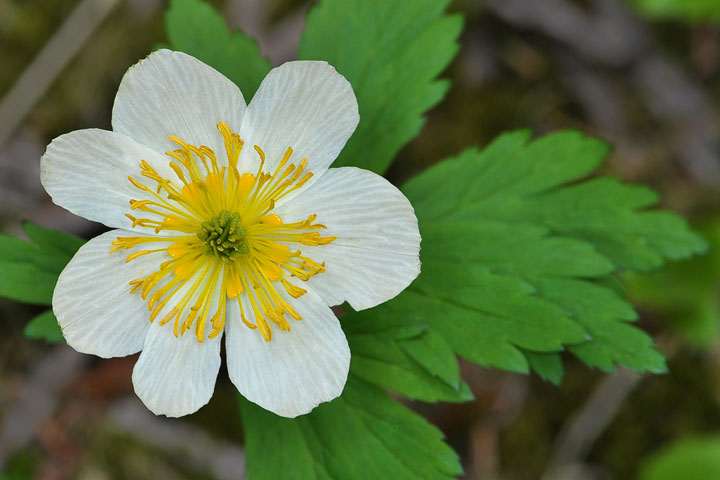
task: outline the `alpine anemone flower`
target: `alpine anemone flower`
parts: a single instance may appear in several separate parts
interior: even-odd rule
[[[161,49],[129,69],[121,82],[112,111],[112,131],[92,129],[71,132],[52,141],[41,161],[41,181],[54,202],[74,213],[113,229],[85,243],[60,275],[53,297],[53,308],[68,344],[78,351],[108,358],[141,353],[131,376],[136,394],[153,413],[176,417],[192,413],[211,399],[221,361],[220,354],[223,333],[229,377],[245,398],[281,416],[296,417],[341,394],[348,375],[351,350],[331,306],[347,302],[356,310],[370,308],[397,295],[418,275],[420,238],[413,208],[401,192],[382,177],[354,167],[329,168],[359,123],[358,105],[350,83],[325,62],[303,61],[285,63],[269,72],[248,106],[236,85],[215,70],[187,54]]]

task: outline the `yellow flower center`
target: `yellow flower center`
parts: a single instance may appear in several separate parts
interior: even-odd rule
[[[249,328],[259,330],[265,340],[271,341],[270,321],[283,330],[290,330],[285,313],[297,320],[302,318],[277,290],[282,287],[294,299],[307,292],[289,281],[290,276],[304,281],[325,270],[325,265],[303,255],[298,245],[326,245],[337,237],[323,237],[318,230],[327,227],[315,222],[317,215],[310,215],[306,220],[286,224],[278,215],[271,213],[277,201],[303,185],[313,176],[310,172],[303,174],[307,161],[304,157],[298,165],[289,162],[293,152],[289,146],[273,174],[263,173],[265,154],[259,146],[254,147],[261,161],[256,174],[238,172],[237,165],[243,142],[223,121],[217,127],[224,139],[229,166],[219,167],[214,151],[208,147],[188,144],[176,137],[168,137],[180,148],[166,153],[171,159],[168,163],[178,179],[166,179],[144,160],[140,161],[140,175],[155,183],[152,188],[131,176],[128,180],[144,194],[145,200],[130,200],[130,210],[146,213],[146,219],[127,214],[136,227],[173,233],[166,236],[117,237],[110,252],[146,244],[170,244],[161,248],[140,250],[127,255],[127,263],[142,255],[161,253],[167,258],[154,273],[131,281],[131,293],[139,291],[148,304],[152,323],[161,311],[167,312],[159,321],[161,325],[174,321],[174,336],[182,335],[194,326],[198,341],[203,343],[207,321],[213,329],[207,337],[215,338],[225,326],[228,298],[238,301],[242,320]],[[244,293],[251,308],[246,308],[241,299]],[[251,313],[255,323],[247,320]]]

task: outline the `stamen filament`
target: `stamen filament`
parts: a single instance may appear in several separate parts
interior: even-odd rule
[[[287,223],[272,211],[279,200],[300,188],[313,176],[312,172],[306,172],[307,159],[303,158],[298,164],[291,163],[293,149],[288,147],[272,173],[265,172],[266,154],[260,146],[253,145],[260,161],[256,173],[240,172],[237,167],[244,141],[221,121],[217,127],[223,139],[228,165],[221,167],[214,151],[210,147],[190,145],[174,135],[168,138],[179,147],[167,152],[169,167],[177,178],[174,182],[165,178],[146,160],[140,161],[140,176],[157,184],[155,189],[131,176],[127,178],[140,193],[141,200],[130,200],[130,210],[144,213],[147,219],[127,214],[134,228],[145,228],[157,233],[164,231],[181,233],[165,236],[117,237],[109,251],[128,250],[154,242],[166,242],[163,247],[132,250],[126,257],[127,263],[145,255],[158,255],[160,266],[153,272],[129,282],[131,293],[138,292],[147,302],[151,323],[164,311],[159,326],[173,321],[173,334],[178,337],[193,328],[198,342],[217,337],[225,327],[228,313],[227,301],[238,301],[241,320],[249,329],[257,329],[266,341],[272,340],[271,322],[282,330],[291,330],[285,314],[297,320],[303,319],[277,288],[283,288],[293,300],[308,292],[295,284],[325,271],[325,265],[302,255],[302,245],[320,246],[330,243],[337,237],[320,235],[327,226],[315,222],[317,215],[311,214],[304,220]],[[217,308],[214,313],[210,311],[216,300]],[[251,312],[256,323],[247,320]]]

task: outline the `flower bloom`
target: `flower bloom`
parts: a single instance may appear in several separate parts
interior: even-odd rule
[[[71,132],[52,141],[41,161],[41,181],[55,203],[81,216],[114,228],[84,244],[61,274],[53,298],[53,308],[68,344],[79,351],[109,358],[141,352],[131,377],[137,394],[152,412],[176,417],[191,413],[210,401],[220,364],[220,343],[224,333],[228,373],[233,383],[244,397],[281,416],[296,417],[340,395],[347,379],[350,357],[347,341],[330,306],[348,302],[355,310],[369,308],[396,296],[419,274],[419,234],[414,211],[404,195],[379,175],[353,167],[329,168],[360,121],[356,99],[349,82],[325,62],[290,62],[271,70],[248,106],[238,88],[218,72],[187,54],[160,49],[130,69],[121,81],[112,112],[113,131],[93,129]]]

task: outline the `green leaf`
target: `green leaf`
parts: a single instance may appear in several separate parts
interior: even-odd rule
[[[19,238],[7,235],[0,235],[0,265],[5,264],[17,264],[26,265],[35,269],[50,272],[60,272],[67,262],[68,256],[64,254],[60,255],[54,248],[46,248],[42,247],[36,243],[25,241]]]
[[[587,332],[555,305],[537,296],[531,285],[512,275],[498,275],[481,265],[448,263],[432,258],[429,253],[424,257],[422,274],[406,292],[387,304],[388,308],[396,314],[415,315],[418,320],[428,324],[443,337],[456,352],[467,359],[484,366],[492,366],[522,373],[529,371],[527,361],[520,348],[537,351],[560,351],[566,344],[583,342],[589,338]],[[428,245],[433,243],[425,238]]]
[[[351,349],[351,373],[367,381],[382,387],[388,388],[409,398],[429,402],[443,401],[450,402],[464,402],[472,399],[473,395],[469,388],[460,378],[459,370],[455,354],[441,336],[428,329],[427,325],[418,323],[410,317],[394,315],[382,306],[370,310],[350,314],[341,320]]]
[[[402,340],[399,343],[400,347],[414,360],[421,365],[429,372],[431,372],[449,385],[455,388],[459,388],[461,384],[459,380],[459,367],[453,351],[441,336],[432,330],[427,330],[425,333],[419,336]]]
[[[717,292],[720,287],[720,220],[716,219],[698,227],[700,231],[709,241],[712,247],[706,255],[681,262],[674,262],[662,271],[649,274],[634,274],[625,276],[629,295],[642,309],[654,311],[671,324],[684,340],[696,348],[710,348],[720,337],[720,306],[717,301]]]
[[[646,187],[629,186],[610,178],[585,178],[600,165],[609,150],[607,143],[573,131],[558,132],[532,141],[527,130],[503,134],[484,150],[472,149],[429,169],[408,182],[402,189],[414,206],[421,227],[423,271],[413,286],[386,306],[396,313],[415,314],[416,320],[429,325],[460,355],[476,363],[525,373],[532,365],[543,377],[558,383],[563,373],[556,353],[568,349],[587,364],[610,372],[618,363],[640,371],[665,372],[665,360],[653,347],[649,336],[629,323],[637,316],[610,279],[619,270],[647,270],[661,266],[665,260],[688,257],[707,249],[704,240],[689,230],[684,220],[672,213],[646,210],[658,197]]]
[[[543,380],[547,380],[556,385],[560,385],[561,382],[564,375],[564,369],[562,361],[559,355],[550,353],[544,353],[525,351],[525,355],[533,371],[535,371]]]
[[[663,449],[645,461],[641,468],[641,472],[638,478],[642,480],[704,480],[720,478],[720,438],[714,437],[696,437],[681,440],[670,446]]]
[[[64,258],[71,258],[85,242],[84,240],[72,235],[62,232],[56,230],[46,229],[32,222],[26,221],[23,224],[23,228],[29,239],[39,246],[47,250],[53,250],[63,255]]]
[[[46,340],[47,342],[54,343],[64,342],[64,338],[61,330],[56,318],[51,310],[48,310],[30,320],[24,330],[25,337],[29,338]]]
[[[58,278],[59,272],[51,272],[42,270],[29,263],[16,263],[0,261],[0,297],[2,297],[21,302],[26,303],[42,305],[51,305],[53,291]]]
[[[329,403],[322,404],[309,414],[293,419],[281,418],[243,399],[239,402],[245,428],[248,478],[252,480],[273,480],[281,478],[287,480],[347,480],[375,478],[414,479],[450,479],[462,473],[458,457],[442,440],[442,434],[418,415],[397,403],[379,389],[351,375],[342,396]]]
[[[625,322],[635,320],[637,316],[631,305],[612,290],[600,284],[571,279],[555,279],[538,282],[542,295],[562,306],[588,330],[592,337],[591,342],[570,346],[569,350],[585,363],[607,372],[613,371],[617,363],[638,371],[649,371],[655,373],[664,373],[667,369],[664,357],[652,347],[653,341],[647,334]]]
[[[443,98],[449,86],[449,82],[436,79],[454,57],[458,49],[457,40],[462,27],[462,17],[443,15],[449,0],[397,0],[382,2],[369,2],[365,0],[324,0],[308,14],[307,28],[301,40],[300,59],[326,60],[349,80],[358,99],[360,118],[359,126],[333,166],[354,165],[380,173],[386,170],[399,150],[418,133],[424,122],[422,115]]]
[[[216,69],[237,84],[247,102],[251,99],[263,79],[270,69],[269,61],[261,56],[256,43],[240,31],[231,32],[222,16],[206,3],[198,0],[171,0],[169,9],[165,15],[166,29],[171,48],[184,52],[193,56]]]
[[[469,219],[494,219],[533,224],[548,229],[554,234],[585,241],[621,268],[646,271],[661,266],[665,260],[686,258],[706,249],[704,240],[690,231],[682,218],[669,212],[643,210],[657,201],[657,195],[646,187],[625,185],[614,179],[603,177],[567,185],[592,172],[602,161],[610,149],[604,141],[586,137],[577,131],[557,132],[528,143],[530,133],[521,131],[502,135],[484,151],[469,150],[457,158],[442,163],[410,181],[404,188],[409,197],[423,203],[422,219],[439,221],[443,224]],[[433,177],[441,177],[444,182],[440,189],[431,184]]]
[[[50,305],[55,284],[60,273],[83,242],[81,239],[53,230],[49,230],[29,222],[25,222],[24,228],[31,241],[27,242],[19,238],[6,235],[0,235],[0,296],[14,300],[33,304]]]

